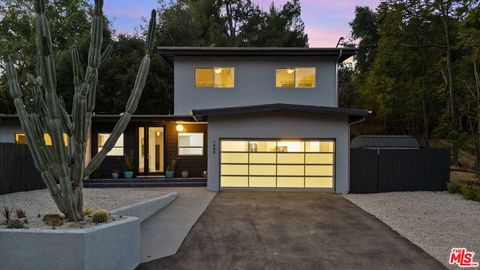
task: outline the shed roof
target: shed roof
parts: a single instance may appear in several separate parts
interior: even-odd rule
[[[369,112],[367,110],[344,108],[320,106],[290,104],[276,103],[274,104],[269,104],[245,106],[218,108],[194,110],[192,112],[197,120],[203,120],[211,116],[234,115],[249,113],[270,112],[294,112],[309,113],[323,115],[343,115],[348,116],[350,122],[360,120],[368,116]]]
[[[410,136],[402,135],[362,135],[353,139],[350,146],[352,148],[376,148],[381,149],[388,148],[393,149],[391,148],[413,149],[417,149],[420,147],[417,141],[414,137]]]
[[[169,62],[172,63],[176,56],[268,56],[272,57],[285,56],[293,56],[298,57],[302,56],[306,57],[319,56],[326,56],[337,57],[339,62],[341,62],[356,54],[356,48],[318,48],[296,47],[156,47],[161,56]]]

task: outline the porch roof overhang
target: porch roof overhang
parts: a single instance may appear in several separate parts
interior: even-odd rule
[[[275,57],[283,56],[302,57],[335,57],[339,63],[340,63],[352,56],[356,54],[357,48],[318,48],[296,47],[165,47],[161,46],[156,48],[160,54],[168,63],[172,64],[176,56],[198,56],[211,57],[215,56],[230,57],[242,56]]]
[[[160,121],[171,121],[192,122],[197,122],[192,115],[132,115],[131,122],[137,122]],[[113,122],[119,119],[121,115],[117,114],[99,114],[93,116],[92,119],[93,122]],[[0,119],[10,119],[17,120],[19,115],[14,114],[0,114]]]
[[[252,113],[271,112],[289,112],[306,113],[321,116],[348,116],[349,121],[350,123],[360,121],[366,118],[371,113],[367,110],[359,109],[344,108],[321,106],[301,105],[277,103],[275,104],[268,104],[248,106],[218,108],[194,110],[192,111],[193,115],[197,121],[207,121],[208,117],[213,116],[226,116]]]

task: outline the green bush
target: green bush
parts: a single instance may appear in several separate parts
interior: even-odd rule
[[[456,193],[460,193],[461,191],[461,184],[459,182],[455,181],[450,181],[447,185],[448,192],[453,194]]]
[[[468,200],[475,200],[477,196],[478,191],[473,185],[469,184],[462,184],[461,187],[461,193],[464,198]]]

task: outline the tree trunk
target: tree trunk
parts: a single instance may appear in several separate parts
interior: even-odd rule
[[[453,79],[451,64],[451,46],[449,38],[449,29],[447,19],[448,15],[445,7],[442,5],[442,15],[441,17],[444,30],[444,34],[446,43],[446,74],[443,74],[448,92],[449,97],[448,106],[450,121],[450,128],[456,131],[461,132],[461,127],[459,122],[456,117],[456,111],[454,99],[454,94]],[[452,165],[458,167],[460,166],[459,157],[459,147],[457,138],[451,138],[452,142]]]

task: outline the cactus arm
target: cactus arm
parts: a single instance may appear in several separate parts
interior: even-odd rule
[[[21,91],[19,86],[16,72],[13,65],[10,61],[7,65],[7,77],[11,95],[14,99],[14,104],[18,114],[22,128],[28,135],[26,137],[28,142],[28,146],[32,154],[35,166],[41,174],[43,180],[56,204],[61,208],[62,203],[60,199],[61,192],[56,184],[55,179],[52,174],[48,171],[49,169],[48,164],[51,159],[47,153],[43,137],[43,132],[40,139],[38,135],[38,128],[34,128],[34,118],[39,116],[29,116],[25,108],[25,104],[23,103]]]
[[[143,89],[145,85],[150,65],[150,55],[153,49],[155,42],[156,14],[156,10],[152,10],[147,35],[146,48],[145,55],[140,65],[136,78],[134,86],[126,105],[125,111],[121,116],[104,145],[101,151],[96,154],[91,160],[84,172],[84,176],[88,176],[99,167],[101,163],[105,158],[107,154],[114,146],[116,142],[127,126],[131,118],[132,114],[136,111]]]
[[[96,90],[98,82],[98,69],[101,63],[102,55],[101,49],[103,42],[103,0],[95,0],[94,16],[92,20],[91,40],[89,48],[88,57],[88,63],[87,72],[86,76],[91,78],[86,78],[87,86],[87,94],[88,98],[87,107],[88,112],[93,113],[95,106]]]

